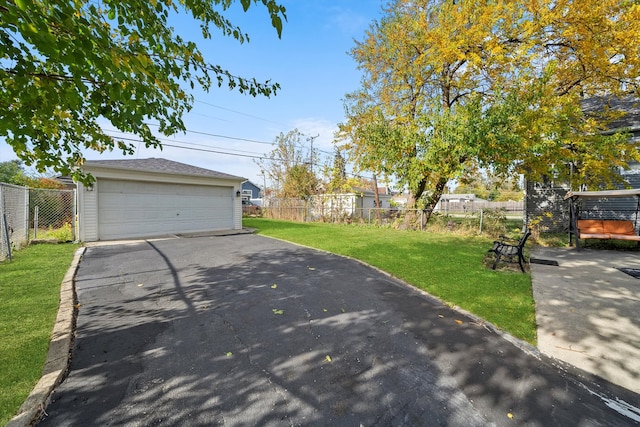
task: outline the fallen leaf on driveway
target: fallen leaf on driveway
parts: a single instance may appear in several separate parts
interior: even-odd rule
[[[285,312],[281,309],[272,309],[273,313],[276,315],[281,315]]]
[[[463,324],[463,321],[455,319],[457,320],[454,321],[458,324]]]
[[[308,267],[308,269],[314,271],[315,269],[316,268],[310,267]]]
[[[332,358],[328,355],[327,354],[325,358],[328,362],[332,362]]]
[[[510,419],[514,419],[512,418],[514,417],[512,413],[507,413],[507,417]]]
[[[228,357],[230,357],[234,354],[231,352],[227,352],[226,355]]]
[[[273,284],[271,287],[272,289],[276,289],[277,288],[277,284]]]
[[[145,286],[141,283],[136,286],[140,287]]]

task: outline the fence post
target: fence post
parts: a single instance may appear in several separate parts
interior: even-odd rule
[[[480,217],[479,234],[482,234],[483,216],[483,208],[480,208]]]
[[[38,222],[39,218],[39,206],[36,205],[34,208],[34,239],[37,239]]]
[[[2,217],[3,221],[3,230],[5,238],[7,249],[7,251],[8,257],[10,261],[12,260],[11,243],[9,237],[8,227],[7,222],[6,214],[3,213]]]
[[[73,223],[72,226],[72,230],[73,242],[76,243],[79,241],[78,238],[79,233],[78,232],[78,228],[77,205],[77,190],[73,188],[72,199],[72,219]]]
[[[29,213],[30,201],[31,193],[29,187],[25,186],[24,189],[25,194],[24,213],[24,228],[23,226],[24,232],[24,241],[28,243],[29,241]]]
[[[4,202],[3,195],[3,187],[0,183],[0,261],[4,256],[3,236],[6,232],[5,231],[5,226],[6,222]]]

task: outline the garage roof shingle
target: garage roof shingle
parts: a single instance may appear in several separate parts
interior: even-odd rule
[[[130,170],[165,173],[179,175],[185,175],[227,179],[245,180],[245,178],[233,175],[194,166],[174,161],[161,158],[149,158],[147,159],[132,159],[110,160],[91,160],[85,162],[85,166],[94,166],[115,169]]]

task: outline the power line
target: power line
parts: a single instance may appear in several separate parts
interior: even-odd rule
[[[231,148],[223,147],[219,147],[202,144],[171,139],[157,137],[157,139],[161,141],[165,141],[189,145],[204,147],[208,148],[226,150],[233,151],[241,153],[249,153],[261,155],[263,154],[258,152],[253,151],[241,150]],[[118,138],[134,142],[143,142],[145,141],[129,138],[118,137]],[[121,133],[127,135],[127,133],[121,131],[109,129],[105,129],[106,132],[117,133]],[[165,143],[162,144],[165,145]]]
[[[269,142],[263,141],[244,138],[228,136],[224,135],[208,133],[207,132],[197,131],[186,129],[185,132],[220,138],[235,140],[255,143],[273,145],[273,142]],[[160,127],[159,124],[149,123],[144,123],[148,126]]]
[[[269,158],[259,155],[242,154],[236,153],[232,153],[224,151],[214,150],[209,148],[187,147],[163,142],[162,146],[177,148],[195,151],[207,152],[226,155],[259,159],[267,159]],[[119,137],[120,140],[140,143],[145,141],[138,139]]]
[[[282,162],[286,160],[273,158],[262,155],[243,154],[237,153],[232,153],[225,151],[219,151],[222,149],[211,149],[217,147],[210,147],[200,144],[189,143],[177,141],[175,142],[193,145],[195,147],[187,147],[163,142],[162,146],[188,150],[233,156],[238,157],[250,158],[260,160],[280,161]],[[143,140],[123,137],[118,137],[120,140],[140,143],[144,142]],[[369,179],[373,179],[361,175],[347,172],[347,174],[358,178]],[[232,150],[241,152],[250,153],[242,150]],[[316,166],[321,166],[322,164],[315,163]],[[233,149],[225,149],[229,151]],[[200,147],[207,147],[205,148],[198,148]]]
[[[201,113],[193,112],[188,113],[191,115],[196,115],[211,119],[229,123],[230,122],[232,121],[225,119],[224,119]]]
[[[213,137],[247,142],[263,144],[275,146],[275,142],[269,142],[251,139],[238,137],[234,137],[225,135],[209,133],[208,132],[198,131],[187,129],[186,128],[185,133],[190,133]],[[333,155],[335,153],[320,149],[315,149],[319,152],[329,155]],[[144,123],[149,126],[159,127],[159,124],[149,123]],[[318,135],[312,138],[316,138],[320,135]]]
[[[186,143],[177,141],[175,142],[193,145],[195,146],[187,146],[172,144],[173,143],[162,142],[162,146],[188,150],[212,153],[233,156],[238,157],[251,158],[261,160],[279,161],[284,162],[284,159],[272,158],[258,153],[250,154],[240,154],[243,153],[252,153],[248,151],[228,149],[227,148],[211,149],[217,147],[211,147],[200,144]],[[120,140],[139,143],[142,143],[146,141],[138,139],[122,137],[118,137]],[[236,151],[235,153],[221,150],[227,150]],[[167,141],[173,141],[171,140],[163,139]],[[204,148],[198,148],[200,147],[206,147]]]
[[[271,120],[249,114],[234,110],[224,107],[199,100],[196,99],[195,102],[196,102],[210,106],[216,108],[231,112],[251,118],[263,121],[281,125],[282,124]]]
[[[219,154],[228,155],[239,157],[251,158],[256,159],[267,159],[267,157],[255,155],[232,153],[222,151],[214,150],[203,148],[192,147],[188,147],[176,145],[165,143],[163,143],[163,146],[178,148],[196,151],[207,152]]]
[[[276,158],[272,158],[260,153],[250,151],[211,146],[207,145],[155,137],[162,142],[162,146],[185,149],[188,150],[206,152],[225,155],[265,160],[284,161]],[[187,130],[189,132],[209,136],[251,142],[256,142],[265,144],[265,142],[240,138]],[[146,142],[140,139],[129,138],[118,136],[120,140],[140,143]],[[106,132],[128,134],[118,130],[113,130],[105,129]],[[319,152],[330,155],[335,154],[324,150],[316,149]],[[349,173],[349,175],[367,179],[371,178]],[[187,147],[180,145],[171,144],[171,142],[194,146],[192,147]],[[314,163],[315,166],[321,166],[321,163]],[[147,124],[153,126],[159,126],[154,124]],[[241,153],[250,153],[248,154],[239,154]],[[271,142],[267,144],[273,145]],[[205,147],[203,148],[196,148],[198,147]],[[228,150],[226,151],[219,151],[221,150]],[[229,152],[234,151],[235,153]]]

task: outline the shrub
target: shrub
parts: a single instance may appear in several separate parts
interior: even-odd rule
[[[73,241],[73,232],[71,224],[67,222],[63,224],[59,229],[53,229],[50,225],[48,233],[52,238],[57,240],[60,242],[69,242]]]

